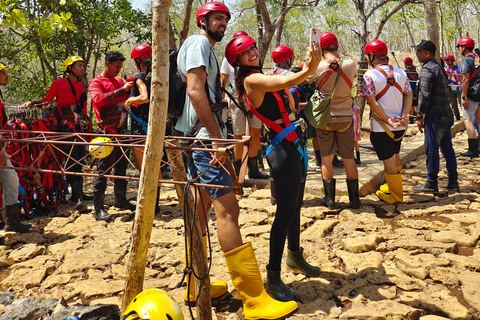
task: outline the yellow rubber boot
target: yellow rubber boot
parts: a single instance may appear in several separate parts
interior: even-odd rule
[[[243,302],[244,314],[245,319],[276,319],[284,317],[294,312],[299,307],[295,301],[281,302],[270,297],[265,290],[258,265],[252,247],[250,243],[247,243],[229,252],[225,253],[226,262],[234,285]]]
[[[390,191],[390,195],[385,193],[380,190],[377,191],[376,194],[382,201],[395,205],[399,205],[403,204],[403,188],[402,181],[400,173],[391,175],[385,173],[386,180]]]
[[[220,297],[228,291],[228,284],[224,281],[219,281],[210,284],[210,297],[215,298]],[[187,275],[185,279],[187,283],[187,288],[185,292],[184,299],[187,303],[196,303],[196,299],[195,276],[190,281],[190,290],[188,287],[190,275]],[[207,241],[206,237],[203,237],[203,244],[208,256],[207,247]],[[189,255],[189,251],[188,240],[187,242],[187,249],[186,251]]]
[[[386,183],[382,185],[381,185],[379,189],[384,193],[390,193],[389,188],[387,183]],[[400,165],[401,166],[396,166],[399,173],[403,172],[402,171],[402,166]]]

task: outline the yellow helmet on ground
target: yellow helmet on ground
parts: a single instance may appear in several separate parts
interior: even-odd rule
[[[95,145],[95,143],[106,143],[111,142],[111,139],[107,137],[98,137],[92,140],[91,141],[89,147],[89,151],[92,156],[98,159],[104,158],[108,156],[112,153],[114,147],[110,145]]]
[[[184,318],[180,308],[178,304],[170,294],[160,289],[147,289],[138,294],[128,306],[122,316],[122,320],[183,320]]]
[[[85,61],[79,56],[71,56],[66,59],[63,64],[63,71],[66,72],[69,66],[78,61]]]

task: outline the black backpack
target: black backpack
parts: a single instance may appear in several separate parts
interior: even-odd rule
[[[472,100],[476,102],[480,102],[480,77],[477,77],[477,78],[474,84],[469,89],[468,87],[467,97]],[[479,72],[478,66],[475,67],[478,69],[474,72],[477,73]]]
[[[186,88],[187,90],[186,82],[183,81],[179,73],[177,66],[177,61],[178,51],[170,50],[169,57],[170,64],[169,71],[169,95],[168,110],[168,114],[174,124],[176,120],[182,115],[185,103],[186,95]]]

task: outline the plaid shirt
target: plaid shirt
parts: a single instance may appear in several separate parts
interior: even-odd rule
[[[432,114],[444,116],[453,116],[453,114],[449,104],[449,94],[448,79],[445,70],[439,65],[435,59],[432,59],[425,63],[420,71],[418,91],[418,111],[428,116],[428,114]]]

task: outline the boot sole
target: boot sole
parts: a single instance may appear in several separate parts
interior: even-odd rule
[[[215,304],[217,304],[225,299],[230,293],[228,291],[217,297],[211,297],[212,305]],[[184,300],[184,304],[187,306],[195,307],[196,305],[196,301],[190,301]]]
[[[287,269],[293,273],[296,274],[302,274],[306,276],[307,277],[315,277],[319,275],[320,275],[321,271],[316,274],[309,274],[305,273],[299,269],[294,267],[291,267],[287,265]]]

